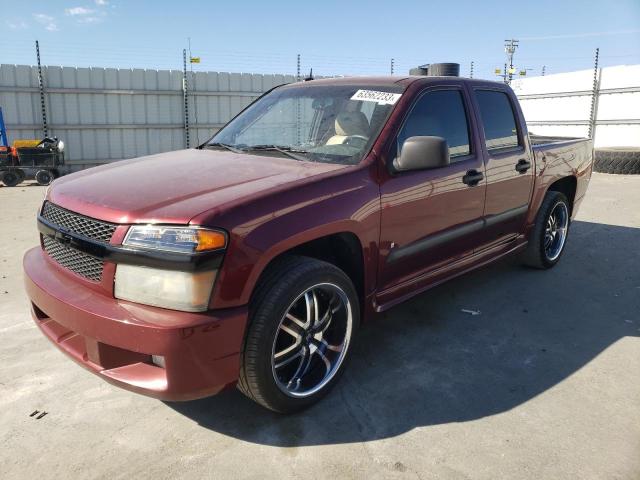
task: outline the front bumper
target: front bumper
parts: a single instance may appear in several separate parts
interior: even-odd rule
[[[32,303],[32,314],[40,330],[61,350],[81,365],[114,385],[159,399],[173,401],[195,399],[215,394],[237,381],[239,369],[239,356],[247,320],[247,307],[202,313],[180,312],[117,300],[88,287],[83,280],[56,264],[39,248],[33,248],[26,253],[23,261],[26,291]],[[151,355],[162,355],[165,360],[165,369],[151,363]]]

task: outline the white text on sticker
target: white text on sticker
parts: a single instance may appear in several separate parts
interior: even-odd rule
[[[360,89],[351,98],[351,100],[364,101],[368,101],[375,102],[379,104],[385,104],[392,105],[396,103],[401,96],[401,94],[397,93],[391,93],[378,91],[368,90],[364,90]]]

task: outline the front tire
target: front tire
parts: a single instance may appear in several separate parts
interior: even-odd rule
[[[238,388],[251,399],[271,410],[281,413],[292,413],[308,407],[319,401],[335,384],[344,371],[359,325],[360,314],[358,297],[350,278],[334,265],[308,257],[292,256],[276,262],[264,275],[250,304],[249,313],[250,317],[244,350],[241,355],[241,364]]]
[[[528,246],[523,255],[523,263],[528,266],[541,269],[549,269],[557,264],[565,248],[570,222],[570,206],[566,197],[562,192],[550,191],[546,195],[539,209],[534,227],[530,235]]]
[[[2,178],[3,183],[8,187],[14,187],[18,185],[21,181],[21,176],[14,170],[9,170],[4,173],[4,174]]]

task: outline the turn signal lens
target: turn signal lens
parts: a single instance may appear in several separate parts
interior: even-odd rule
[[[195,249],[197,251],[204,251],[217,249],[224,248],[226,244],[226,236],[222,233],[217,231],[207,230],[197,230],[197,241],[198,243]]]

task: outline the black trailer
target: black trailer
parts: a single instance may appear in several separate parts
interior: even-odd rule
[[[64,163],[64,143],[56,138],[44,138],[37,146],[27,147],[7,148],[0,150],[0,178],[6,186],[15,186],[29,178],[34,178],[39,185],[47,185],[60,175],[60,168]]]

